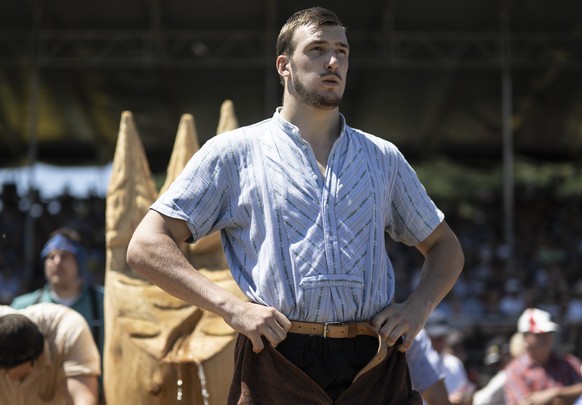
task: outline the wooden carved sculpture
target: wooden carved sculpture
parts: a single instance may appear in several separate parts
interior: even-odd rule
[[[144,279],[127,265],[125,257],[129,241],[136,227],[158,195],[141,141],[131,113],[127,111],[122,114],[112,173],[106,200],[106,249],[104,383],[106,400],[109,405],[142,404],[175,404],[179,403],[213,405],[225,405],[233,370],[233,353],[236,334],[221,318],[177,299]],[[203,274],[239,296],[244,298],[231,276],[222,249],[219,234],[215,233],[201,239],[193,245],[184,244],[182,248],[188,258]],[[192,115],[186,114],[181,118],[165,182],[160,192],[164,192],[184,167],[191,156],[200,149]],[[232,103],[227,100],[222,105],[217,134],[238,127]]]

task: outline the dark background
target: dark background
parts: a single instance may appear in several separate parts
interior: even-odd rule
[[[38,160],[62,165],[107,163],[112,159],[122,110],[132,110],[154,172],[165,170],[181,113],[193,113],[201,143],[215,133],[221,101],[231,98],[242,126],[269,117],[280,102],[281,92],[274,66],[274,44],[279,28],[293,11],[317,4],[333,9],[347,27],[352,50],[346,97],[341,109],[351,125],[395,142],[411,161],[419,162],[441,157],[472,166],[497,165],[502,155],[501,84],[504,49],[510,49],[511,59],[506,59],[512,82],[513,127],[515,156],[540,162],[579,162],[582,150],[582,107],[580,69],[582,65],[582,3],[574,0],[549,1],[431,0],[295,1],[256,0],[240,1],[135,0],[86,2],[69,0],[2,1],[0,17],[0,166],[21,165],[30,161],[29,140],[36,135]]]

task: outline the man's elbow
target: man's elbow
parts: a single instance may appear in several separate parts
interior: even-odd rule
[[[458,277],[462,271],[464,266],[465,261],[465,257],[463,249],[460,241],[457,236],[448,225],[444,228],[445,230],[441,241],[442,243],[442,253],[448,257],[449,265],[456,273]]]
[[[459,240],[455,238],[453,249],[452,259],[454,262],[454,267],[456,268],[458,273],[460,274],[464,266],[465,261],[465,257],[464,252],[461,246]]]
[[[98,380],[96,376],[92,375],[81,375],[83,376],[69,377],[66,380],[66,386],[67,390],[66,392],[68,403],[77,404],[97,405],[99,403],[98,394]]]
[[[142,261],[142,254],[145,250],[141,247],[141,243],[135,234],[134,234],[131,239],[128,245],[126,255],[126,261],[129,266],[136,271],[140,272],[140,264]]]
[[[464,267],[465,261],[465,257],[464,252],[460,243],[457,238],[457,255],[456,253],[457,259],[456,258],[457,266],[457,272],[459,276]]]

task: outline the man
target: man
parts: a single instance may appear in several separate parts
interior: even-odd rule
[[[80,235],[75,230],[68,228],[59,228],[51,234],[41,252],[41,257],[44,263],[44,272],[47,283],[43,288],[14,298],[10,305],[14,308],[21,309],[33,304],[51,302],[67,306],[79,312],[85,319],[90,327],[101,354],[102,353],[104,334],[104,308],[103,304],[104,296],[103,286],[91,285],[83,280],[86,257],[86,253],[81,243]]]
[[[429,336],[423,328],[416,336],[414,343],[406,354],[407,362],[411,378],[412,388],[420,393],[425,404],[432,405],[450,405],[450,403],[444,382],[445,374],[443,372],[439,354],[433,349]]]
[[[507,376],[506,367],[510,361],[519,356],[523,353],[523,337],[521,333],[517,332],[511,336],[508,345],[503,337],[495,338],[486,351],[486,355],[484,359],[484,364],[491,367],[492,366],[496,367],[497,371],[493,376],[489,378],[486,385],[475,392],[473,396],[473,405],[506,405],[504,386],[505,387]]]
[[[449,401],[453,404],[465,405],[470,403],[475,387],[469,380],[464,364],[461,359],[452,353],[447,338],[457,332],[450,325],[445,314],[437,309],[430,314],[426,324],[426,331],[431,340],[432,347],[438,354],[438,361],[444,374],[444,382],[448,395]]]
[[[15,310],[7,306],[0,306],[0,396],[2,404],[19,405],[82,404],[86,405],[97,404],[98,398],[98,377],[100,373],[100,360],[97,348],[85,321],[78,313],[61,305],[51,304],[37,304],[22,310]]]
[[[197,152],[171,187],[155,202],[136,230],[128,247],[127,262],[137,271],[174,296],[219,315],[240,334],[237,342],[235,372],[228,403],[326,404],[331,403],[401,403],[421,400],[411,389],[404,356],[429,315],[453,285],[462,269],[463,257],[459,242],[399,151],[391,143],[348,126],[339,109],[346,82],[350,49],[344,27],[333,12],[317,7],[295,13],[282,28],[277,41],[276,67],[284,87],[283,104],[269,120],[212,138]],[[251,302],[242,301],[202,276],[184,257],[178,244],[195,240],[219,229],[232,275]],[[405,302],[390,304],[395,288],[392,267],[384,247],[384,231],[396,240],[415,247],[426,257],[420,284]]]
[[[559,325],[552,321],[549,313],[537,308],[527,308],[519,318],[517,327],[519,332],[523,334],[524,353],[510,362],[506,369],[507,378],[505,385],[505,393],[507,405],[517,405],[572,404],[582,393],[582,363],[578,358],[570,354],[560,354],[553,350],[555,334],[559,329]]]
[[[52,232],[41,251],[41,256],[44,266],[44,272],[47,282],[43,288],[15,297],[10,305],[14,308],[21,309],[39,303],[55,303],[69,307],[78,312],[84,317],[89,326],[101,357],[103,353],[104,337],[104,288],[99,285],[91,284],[85,280],[87,254],[81,242],[81,238],[78,232],[74,229],[63,227]],[[100,395],[104,395],[102,378],[99,378],[99,387]]]

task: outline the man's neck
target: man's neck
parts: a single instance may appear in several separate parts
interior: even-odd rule
[[[283,118],[299,128],[302,137],[311,144],[333,143],[339,135],[340,129],[339,108],[327,109],[320,108],[294,103],[287,103],[283,105],[280,113]]]
[[[50,286],[52,293],[62,299],[69,299],[77,297],[81,293],[82,287],[82,282],[79,280],[78,282],[71,284],[63,285],[57,284],[53,284]]]

